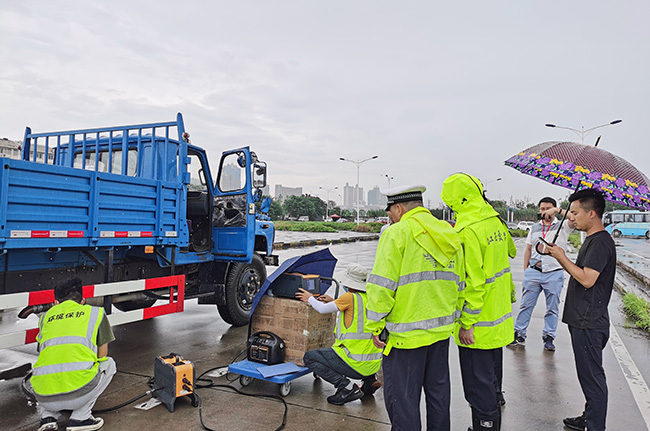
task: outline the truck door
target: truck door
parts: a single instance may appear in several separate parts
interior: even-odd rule
[[[217,260],[251,261],[254,247],[255,210],[251,188],[251,156],[248,147],[241,149],[223,152],[215,187],[212,222],[213,228],[214,253]]]

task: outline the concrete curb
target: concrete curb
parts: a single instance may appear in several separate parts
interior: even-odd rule
[[[352,237],[345,237],[334,239],[327,239],[305,240],[289,242],[280,242],[274,243],[274,249],[280,250],[285,249],[321,245],[325,245],[356,242],[359,241],[365,241],[378,240],[380,235],[378,234],[367,235]]]
[[[641,283],[641,289],[650,294],[650,278],[642,274],[638,271],[619,260],[617,260],[617,266],[624,270],[627,273]]]

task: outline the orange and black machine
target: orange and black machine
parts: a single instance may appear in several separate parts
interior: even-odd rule
[[[194,371],[194,364],[190,361],[186,360],[181,356],[171,352],[169,355],[156,357],[154,363],[154,374],[155,378],[153,395],[165,404],[170,412],[174,412],[174,404],[177,399],[184,396],[188,396],[191,400],[192,406],[197,407],[200,401],[194,391],[195,380]]]

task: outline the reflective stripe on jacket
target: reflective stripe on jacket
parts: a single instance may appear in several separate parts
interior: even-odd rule
[[[33,388],[36,393],[43,396],[67,393],[80,389],[91,381],[96,375],[98,371],[98,363],[96,338],[98,330],[103,317],[103,309],[79,304],[70,300],[54,306],[40,318],[39,323],[40,332],[37,338],[40,348],[39,356],[34,366],[31,382]]]
[[[353,319],[349,328],[345,328],[343,313],[339,313],[335,330],[335,334],[336,340],[332,348],[349,366],[360,374],[365,376],[369,376],[378,372],[381,364],[382,354],[382,350],[374,346],[372,339],[372,333],[364,331],[365,313],[365,305],[367,301],[366,293],[356,292],[353,295],[353,309],[345,312],[353,312]]]
[[[512,342],[514,335],[514,322],[511,312],[515,289],[510,268],[509,258],[515,256],[516,248],[508,230],[496,212],[483,196],[483,189],[479,180],[467,174],[454,174],[444,181],[441,198],[456,214],[457,222],[455,227],[464,243],[466,280],[465,288],[459,295],[457,309],[458,320],[454,329],[456,343],[460,345],[458,335],[460,327],[467,329],[473,326],[475,343],[464,347],[480,349],[490,349],[502,347]]]
[[[377,249],[375,263],[366,287],[368,298],[366,329],[378,335],[385,326],[389,333],[385,355],[389,354],[391,348],[412,349],[433,344],[450,336],[453,328],[458,291],[464,286],[464,271],[462,245],[459,236],[447,222],[438,220],[425,208],[417,207],[404,214],[399,222],[390,226],[381,237]]]

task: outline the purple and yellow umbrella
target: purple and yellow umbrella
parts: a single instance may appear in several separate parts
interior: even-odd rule
[[[598,147],[574,142],[545,142],[533,146],[517,154],[506,160],[505,164],[521,172],[554,184],[567,188],[577,190],[585,188],[595,188],[602,191],[605,199],[630,207],[642,210],[650,211],[650,181],[646,175],[624,159]]]

